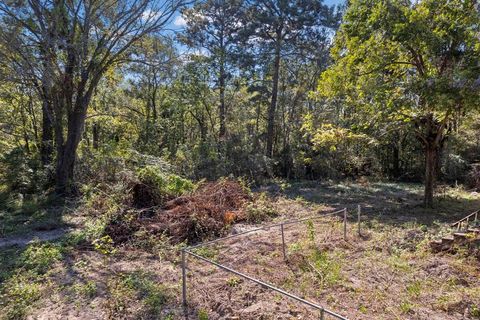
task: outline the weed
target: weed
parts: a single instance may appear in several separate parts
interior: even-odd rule
[[[201,309],[200,311],[199,309],[198,316],[198,320],[208,320],[209,318],[208,314],[205,310]]]
[[[319,278],[322,286],[332,285],[338,282],[341,278],[340,273],[341,266],[339,262],[329,256],[329,254],[316,248],[314,248],[311,253],[309,259],[312,262],[308,264],[313,269]]]
[[[406,259],[406,257],[401,253],[395,253],[388,257],[387,261],[388,265],[394,269],[395,270],[401,272],[407,272],[411,270],[411,267]]]
[[[480,309],[479,307],[474,305],[471,310],[470,313],[472,316],[472,317],[480,319]]]
[[[146,166],[138,171],[138,176],[142,182],[155,187],[160,195],[168,195],[179,196],[186,193],[193,191],[195,188],[195,184],[189,180],[183,178],[179,176],[172,174],[168,174],[164,172],[160,169],[156,167],[152,166]]]
[[[216,260],[217,256],[218,256],[219,252],[218,248],[214,247],[206,246],[202,246],[193,250],[194,252],[195,253],[205,258],[212,260]]]
[[[96,251],[106,256],[108,256],[112,255],[116,253],[116,249],[113,247],[114,243],[111,237],[107,235],[93,241],[92,243]]]
[[[237,178],[238,183],[240,184],[244,192],[250,196],[251,197],[253,197],[253,193],[251,189],[251,185],[247,178],[243,177],[238,177],[240,178]]]
[[[258,223],[278,215],[278,213],[272,205],[268,198],[267,193],[260,193],[257,199],[253,202],[247,205],[246,210],[247,220],[252,223]]]
[[[136,291],[138,298],[142,299],[143,302],[147,310],[148,314],[155,315],[159,314],[163,306],[166,302],[168,297],[166,293],[166,288],[158,284],[153,280],[151,275],[140,271],[141,272],[135,272],[128,274],[123,277],[122,281],[126,287],[130,288]]]
[[[404,314],[406,314],[412,311],[414,306],[414,305],[407,301],[402,301],[400,304],[400,311]]]
[[[310,220],[306,221],[306,222],[308,237],[308,239],[312,245],[315,243],[315,236],[316,234],[314,225],[312,221]]]
[[[137,231],[133,234],[133,238],[130,242],[134,247],[139,248],[148,252],[153,253],[157,253],[162,256],[168,256],[169,248],[171,247],[170,240],[168,236],[164,234],[153,234],[144,228],[142,227]]]
[[[227,280],[227,285],[230,287],[236,287],[241,283],[241,279],[240,279],[236,277],[232,277]]]
[[[41,291],[41,287],[37,279],[37,275],[32,272],[23,272],[14,275],[8,279],[6,283],[4,283],[2,293],[0,296],[0,309],[3,313],[3,317],[6,319],[23,319],[27,314],[29,310],[40,297]]]
[[[414,281],[408,285],[406,289],[408,294],[411,296],[416,297],[417,297],[420,295],[421,291],[421,285],[420,281]]]
[[[90,280],[85,283],[81,284],[82,283],[77,283],[73,285],[72,289],[75,293],[77,295],[87,298],[92,298],[96,296],[97,290],[97,286],[95,282]]]
[[[108,299],[105,304],[105,308],[107,309],[108,318],[113,319],[123,317],[128,317],[129,310],[127,308],[130,302],[133,302],[135,297],[135,290],[117,279],[113,279],[107,283]]]
[[[362,305],[361,304],[358,308],[358,309],[361,313],[366,314],[368,310],[366,306]]]
[[[108,217],[105,215],[99,218],[94,218],[88,219],[85,223],[84,231],[82,236],[88,241],[92,241],[99,238],[104,234],[106,226],[108,222]]]
[[[292,253],[298,252],[302,250],[303,247],[301,242],[294,242],[288,245],[288,251]]]
[[[52,264],[61,259],[62,255],[60,246],[52,244],[47,243],[43,244],[39,243],[33,243],[27,247],[27,248],[22,254],[21,258],[23,265],[26,269],[31,270],[39,274],[42,274],[48,271]]]

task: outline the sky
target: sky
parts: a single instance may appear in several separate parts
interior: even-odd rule
[[[180,14],[181,13],[177,13],[175,17],[173,19],[169,27],[169,28],[174,30],[177,31],[181,31],[183,28],[185,24],[185,21]],[[336,5],[344,3],[345,0],[324,0],[324,3],[327,5]]]
[[[168,26],[166,27],[170,30],[169,33],[175,34],[175,33],[183,31],[184,27],[186,23],[185,21],[179,12],[175,14],[175,15]],[[177,41],[175,45],[181,54],[189,53],[193,53],[191,51],[192,49],[178,42]],[[329,6],[334,5],[338,5],[344,3],[345,0],[324,0],[324,3]],[[196,53],[196,51],[198,49],[194,49]],[[197,52],[200,53],[201,51]]]

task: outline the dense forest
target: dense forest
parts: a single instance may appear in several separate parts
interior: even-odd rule
[[[348,5],[327,6],[321,1],[246,1],[238,0],[187,2],[181,1],[116,1],[2,1],[0,8],[1,20],[1,100],[0,119],[2,180],[13,192],[32,193],[49,190],[65,195],[78,194],[86,179],[115,168],[135,154],[158,158],[174,166],[180,174],[197,179],[234,175],[256,180],[275,177],[291,179],[355,179],[360,177],[425,182],[425,204],[431,205],[436,180],[451,183],[475,183],[479,143],[478,133],[479,39],[477,3],[473,1],[350,1]]]
[[[0,319],[245,319],[353,319],[480,320],[480,2],[471,0],[0,0]]]

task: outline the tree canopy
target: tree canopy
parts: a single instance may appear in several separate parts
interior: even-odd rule
[[[377,122],[392,121],[408,124],[424,147],[426,157],[425,188],[425,203],[430,206],[433,200],[433,186],[436,175],[436,161],[443,143],[450,131],[453,123],[468,112],[479,107],[479,90],[480,86],[479,69],[479,17],[475,1],[371,1],[352,1],[345,14],[342,25],[336,36],[332,50],[333,64],[321,77],[318,89],[319,95],[333,99],[337,99],[359,111],[369,113]]]
[[[425,204],[431,206],[436,183],[469,182],[474,174],[479,145],[476,141],[479,78],[479,16],[476,1],[381,1],[351,0],[344,6],[328,6],[322,1],[208,0],[191,3],[179,0],[151,1],[52,1],[37,0],[25,2],[0,2],[0,150],[5,171],[22,162],[30,190],[47,190],[61,194],[79,194],[85,177],[93,177],[101,164],[130,162],[130,155],[138,153],[168,162],[187,177],[212,179],[230,175],[245,176],[255,181],[279,177],[291,179],[357,179],[361,177],[425,183]]]

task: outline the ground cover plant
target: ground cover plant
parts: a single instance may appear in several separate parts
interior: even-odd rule
[[[353,319],[479,319],[480,203],[480,76],[480,18],[478,0],[116,0],[20,1],[0,0],[0,319],[184,319],[318,319],[314,310],[188,255],[188,308],[182,308],[181,249],[197,245],[192,253],[246,273]],[[280,247],[282,230],[267,225],[312,216],[322,218],[285,225],[286,250]],[[201,244],[258,228],[262,230],[206,245]],[[346,208],[348,216],[327,214]],[[358,230],[357,210],[361,210],[361,234]]]
[[[449,252],[433,253],[428,243],[445,231],[448,223],[480,204],[480,196],[458,189],[448,189],[442,201],[450,211],[435,213],[421,207],[421,186],[376,183],[366,186],[362,183],[320,184],[299,182],[282,186],[274,182],[260,191],[261,203],[255,204],[257,211],[266,206],[267,221],[245,220],[231,225],[231,233],[279,221],[326,213],[337,207],[335,201],[343,198],[352,200],[345,204],[350,212],[347,241],[343,241],[343,224],[341,215],[285,227],[288,262],[282,259],[280,229],[271,229],[197,249],[195,253],[227,265],[329,308],[352,319],[436,319],[477,319],[479,306],[478,257],[465,249]],[[34,243],[24,247],[10,247],[2,250],[2,277],[2,313],[6,319],[47,315],[52,318],[66,315],[73,318],[84,316],[94,319],[121,317],[128,318],[153,318],[182,319],[179,245],[168,237],[138,232],[127,242],[116,243],[108,237],[96,233],[80,235],[75,231],[49,243]],[[319,316],[313,310],[231,274],[194,259],[188,259],[188,297],[190,318],[222,319],[239,317],[243,319],[303,317],[307,319]],[[355,209],[358,202],[364,207],[361,238],[357,234]],[[397,200],[406,194],[412,196],[399,204]],[[428,223],[426,217],[436,217]]]

